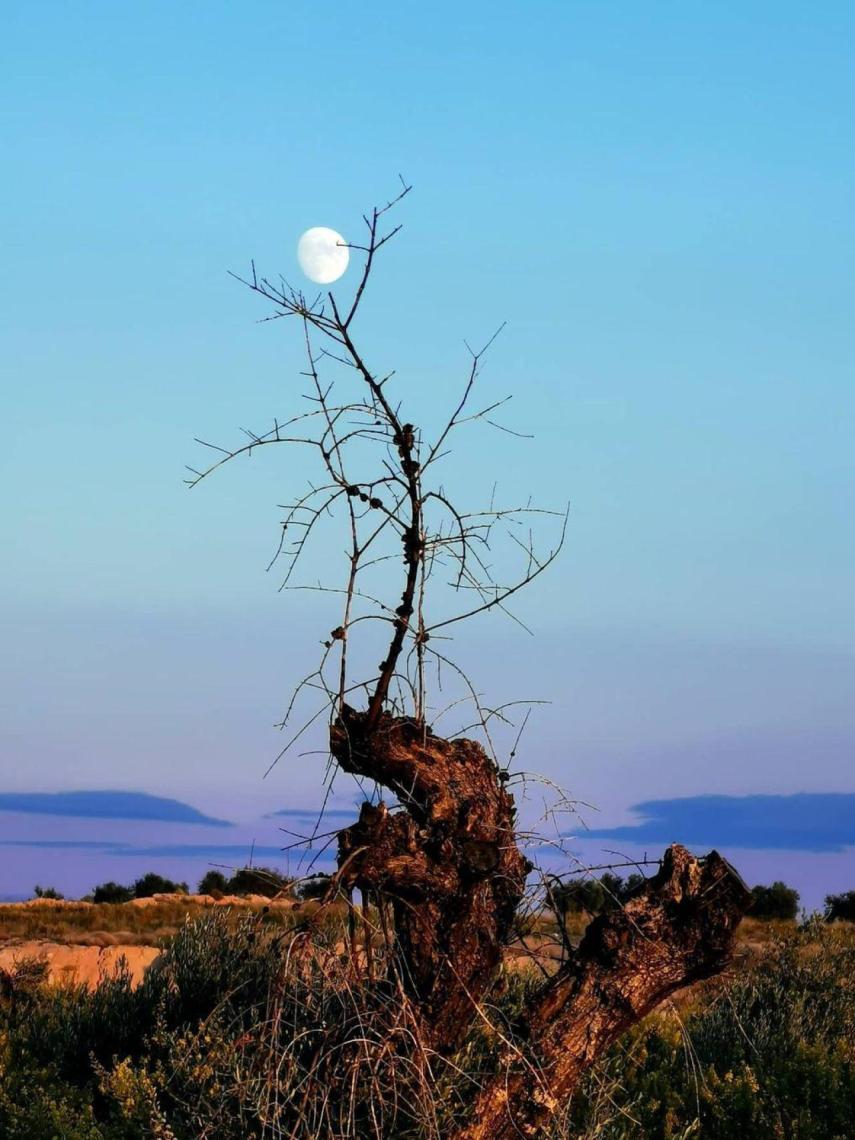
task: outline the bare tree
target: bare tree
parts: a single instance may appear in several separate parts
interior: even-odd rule
[[[490,748],[489,722],[504,710],[485,707],[473,684],[436,642],[458,624],[486,611],[510,612],[511,599],[549,567],[562,547],[568,514],[541,510],[528,503],[464,511],[438,480],[441,461],[459,428],[476,420],[502,428],[494,418],[502,401],[471,410],[479,369],[494,337],[471,355],[459,402],[433,440],[406,418],[388,376],[375,372],[357,345],[354,331],[378,253],[401,227],[385,228],[387,216],[411,190],[403,181],[398,196],[365,216],[365,242],[349,248],[363,259],[360,277],[349,301],[330,292],[309,298],[286,283],[252,273],[241,281],[273,307],[268,319],[296,318],[305,347],[309,408],[230,449],[204,444],[218,453],[209,468],[191,471],[191,487],[228,461],[274,443],[305,447],[316,459],[322,477],[286,507],[275,562],[284,561],[287,587],[311,538],[329,518],[340,518],[348,541],[342,581],[305,587],[341,596],[341,620],[324,640],[320,663],[297,687],[283,724],[306,693],[317,696],[320,705],[293,734],[286,749],[321,715],[329,716],[329,754],[341,769],[391,792],[390,803],[365,801],[355,824],[338,832],[338,869],[329,891],[361,894],[363,922],[369,901],[375,905],[382,950],[375,952],[370,934],[354,959],[372,983],[388,985],[415,1010],[422,1047],[435,1056],[453,1056],[483,1012],[524,899],[532,864],[525,855],[508,774]],[[699,859],[677,845],[665,852],[659,871],[624,906],[593,920],[577,950],[567,945],[559,968],[530,999],[498,1077],[480,1090],[470,1121],[455,1135],[472,1140],[537,1135],[557,1104],[571,1095],[583,1071],[620,1035],[673,991],[722,970],[749,896],[740,878],[716,852]],[[432,731],[428,675],[445,667],[461,677],[486,742],[441,736]],[[383,639],[382,661],[368,672],[355,661],[353,638],[377,628]],[[501,535],[521,554],[520,572],[508,577],[494,573],[492,549]],[[438,577],[459,603],[441,612],[427,609]],[[542,555],[533,534],[539,523],[556,524],[556,539]]]

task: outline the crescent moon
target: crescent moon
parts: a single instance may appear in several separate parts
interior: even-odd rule
[[[349,251],[343,237],[336,231],[326,227],[313,227],[303,233],[297,244],[297,258],[303,273],[312,281],[319,284],[329,284],[339,279],[347,269],[349,262]]]

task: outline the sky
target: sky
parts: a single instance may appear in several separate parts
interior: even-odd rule
[[[432,431],[461,393],[469,343],[482,343],[506,320],[479,381],[486,400],[514,394],[505,420],[532,441],[474,426],[449,464],[448,478],[473,505],[498,492],[571,511],[563,555],[517,606],[535,637],[496,619],[474,622],[454,648],[490,701],[537,700],[516,758],[591,806],[594,831],[633,827],[633,805],[691,797],[854,793],[855,718],[853,265],[855,261],[855,11],[845,3],[450,5],[261,3],[31,4],[9,0],[0,50],[0,259],[3,553],[0,576],[0,793],[124,790],[176,798],[213,817],[237,821],[246,842],[279,843],[269,812],[320,803],[324,757],[289,755],[263,779],[283,740],[274,726],[330,621],[320,599],[280,592],[270,561],[282,501],[309,477],[302,456],[259,454],[188,493],[184,465],[201,461],[196,436],[226,444],[300,407],[300,339],[227,274],[250,266],[297,280],[296,237],[311,225],[329,225],[355,240],[364,210],[390,197],[402,173],[414,188],[398,211],[404,229],[382,253],[357,332],[378,372],[390,371],[412,421]],[[785,870],[810,899],[855,878],[851,845],[831,853],[757,851],[731,843],[726,852],[756,878]],[[25,847],[0,856],[0,893],[72,864],[35,865]],[[70,824],[47,812],[0,817],[12,837],[61,840]],[[323,544],[302,569],[307,583],[334,573],[336,549]],[[355,803],[355,789],[342,784],[333,797],[340,808]],[[100,822],[87,821],[89,841],[112,841]]]

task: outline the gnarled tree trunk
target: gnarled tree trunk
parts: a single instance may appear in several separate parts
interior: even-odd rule
[[[417,722],[385,714],[375,719],[346,707],[331,733],[331,752],[346,771],[375,780],[395,794],[401,810],[364,804],[357,823],[340,833],[338,861],[341,884],[392,904],[397,970],[420,1015],[426,1045],[447,1056],[460,1046],[494,982],[531,866],[516,846],[516,808],[497,767],[478,744],[467,740],[445,741]],[[670,847],[659,871],[622,909],[592,921],[577,951],[531,999],[518,1030],[528,1050],[508,1050],[499,1077],[479,1094],[470,1121],[455,1140],[491,1140],[538,1135],[553,1110],[571,1095],[583,1072],[623,1033],[675,990],[720,971],[729,958],[734,932],[750,898],[746,886],[727,862],[715,852],[700,860],[678,845]]]
[[[364,803],[358,822],[339,835],[340,881],[345,885],[392,902],[401,978],[421,1012],[427,1045],[447,1055],[459,1046],[473,1019],[474,1003],[480,1000],[495,978],[530,867],[515,843],[515,805],[499,778],[497,768],[478,744],[468,740],[446,741],[412,721],[382,714],[374,728],[368,728],[368,715],[347,708],[331,733],[331,752],[346,771],[375,780],[393,792],[405,810],[394,813]]]

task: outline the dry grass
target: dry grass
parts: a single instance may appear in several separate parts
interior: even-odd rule
[[[195,918],[214,908],[189,898],[182,900],[157,901],[143,908],[132,904],[36,904],[0,906],[0,945],[25,941],[47,941],[68,944],[105,946],[114,945],[160,945],[179,930],[188,917]],[[318,904],[310,903],[294,906],[268,905],[248,901],[228,908],[216,907],[217,911],[226,910],[236,922],[241,914],[264,912],[266,922],[287,929],[311,920]]]
[[[27,941],[41,941],[87,946],[160,946],[177,933],[188,917],[195,918],[213,908],[190,896],[184,899],[158,900],[146,906],[123,904],[28,903],[0,905],[0,946]],[[508,950],[512,958],[525,958],[532,955],[550,964],[552,959],[560,956],[560,941],[554,917],[549,913],[531,914]],[[265,921],[284,930],[312,922],[321,905],[313,901],[291,906],[248,901],[227,909],[235,923],[242,914],[265,912]],[[794,928],[793,922],[764,921],[748,918],[739,927],[737,952],[756,952]],[[565,926],[571,944],[578,944],[589,918],[582,914],[567,915]],[[344,904],[332,903],[323,907],[324,921],[344,922],[346,915]]]

